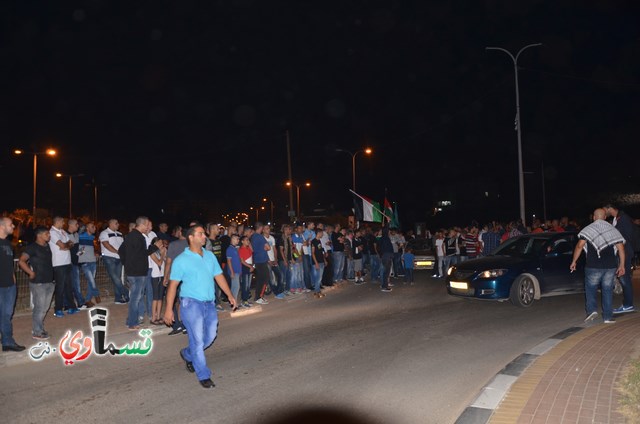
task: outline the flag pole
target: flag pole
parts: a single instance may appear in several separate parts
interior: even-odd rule
[[[376,210],[378,212],[383,216],[389,220],[392,219],[384,213],[384,212],[377,208],[372,204],[372,208]],[[349,191],[364,201],[369,202],[369,201],[354,191],[350,189],[349,190]]]

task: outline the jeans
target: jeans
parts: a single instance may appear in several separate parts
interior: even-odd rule
[[[3,346],[14,346],[16,343],[13,337],[12,318],[15,306],[17,289],[15,283],[8,287],[0,287],[0,338]]]
[[[606,269],[589,268],[585,267],[585,285],[586,307],[587,316],[597,311],[597,288],[601,287],[602,305],[602,310],[603,320],[608,320],[612,319],[612,302],[614,281],[616,268]]]
[[[369,253],[362,252],[362,259],[363,271],[364,271],[369,267],[369,270],[371,267],[371,259],[372,255]],[[363,273],[364,276],[364,272],[363,272]]]
[[[278,266],[269,265],[270,272],[269,273],[269,283],[271,287],[272,292],[276,295],[281,294],[284,290],[284,284],[280,270]]]
[[[153,289],[151,274],[152,270],[153,269],[149,268],[147,274],[146,279],[144,283],[142,294],[139,307],[140,317],[143,317],[146,311],[147,316],[151,319],[152,315]]]
[[[188,332],[189,346],[182,351],[185,360],[192,362],[198,380],[204,380],[211,377],[211,371],[207,366],[204,350],[211,346],[217,337],[218,319],[217,312],[214,301],[205,302],[186,297],[180,299],[181,305],[181,312],[182,320]]]
[[[384,288],[388,288],[389,279],[393,260],[393,253],[383,253],[382,258],[382,266],[384,270],[384,274],[381,283],[381,287]]]
[[[240,274],[236,273],[235,273],[233,277],[230,277],[231,281],[231,290],[233,297],[237,300],[238,295],[240,288]]]
[[[444,277],[446,270],[446,268],[443,272],[444,257],[440,256],[438,256],[437,259],[437,267],[438,277]]]
[[[87,282],[87,295],[86,300],[90,301],[94,297],[99,297],[99,291],[98,291],[95,279],[97,265],[96,262],[89,262],[80,264],[80,269],[84,275]]]
[[[407,282],[412,283],[414,282],[413,277],[413,271],[415,271],[411,268],[405,268],[404,281]]]
[[[124,287],[121,276],[122,274],[122,264],[119,258],[115,258],[107,256],[102,256],[103,261],[108,275],[113,284],[114,288],[114,297],[115,301],[122,301],[129,302],[129,295],[128,290]]]
[[[137,326],[139,317],[144,313],[144,309],[140,310],[142,296],[148,277],[146,276],[126,276],[130,287],[128,310],[128,314],[126,324],[129,327]]]
[[[627,255],[625,259],[625,274],[619,278],[623,289],[623,307],[632,307],[634,304],[633,298],[632,269],[631,264],[632,262],[632,258],[629,254],[629,252],[625,252]]]
[[[32,335],[41,335],[44,331],[44,319],[50,307],[51,301],[55,287],[55,283],[46,283],[38,284],[29,282],[29,285],[32,297],[33,306],[32,319]]]
[[[448,255],[443,258],[443,271],[446,275],[447,273],[449,268],[457,263],[457,256],[453,255]]]
[[[397,277],[401,275],[404,275],[404,269],[402,265],[401,258],[402,257],[401,253],[397,252],[393,254],[393,260],[394,276]]]
[[[301,290],[304,289],[303,264],[299,262],[290,262],[291,286],[293,288]]]
[[[65,303],[66,303],[69,309],[77,308],[73,298],[72,291],[71,272],[72,264],[67,264],[69,265],[53,266],[55,285],[55,311],[62,311]]]
[[[72,264],[71,269],[71,278],[73,294],[78,306],[83,305],[85,302],[84,296],[83,298],[80,282],[80,265],[76,265]]]
[[[381,271],[381,264],[380,257],[377,255],[371,255],[370,260],[371,258],[371,280],[378,279],[382,282]]]
[[[345,256],[344,252],[338,252],[334,251],[332,254],[333,262],[333,282],[341,281],[343,276]]]
[[[287,292],[291,290],[292,278],[291,271],[291,267],[286,265],[284,261],[279,261],[279,267],[280,273],[282,277],[284,285],[284,290]]]
[[[350,258],[347,258],[346,261],[347,262],[346,273],[347,279],[355,279],[354,260]]]
[[[312,268],[312,278],[314,285],[314,291],[318,294],[321,290],[321,285],[325,264],[323,263],[319,263],[317,267],[314,265]]]
[[[243,302],[249,300],[250,294],[250,290],[252,274],[247,268],[245,271],[244,267],[241,276],[241,298]]]
[[[311,256],[304,254],[303,257],[303,274],[304,284],[307,289],[312,289],[314,284],[312,277],[312,272],[313,262]]]

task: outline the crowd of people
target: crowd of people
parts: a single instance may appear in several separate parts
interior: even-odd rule
[[[269,304],[268,294],[276,301],[309,292],[318,299],[324,297],[323,288],[349,281],[359,285],[367,281],[379,282],[381,291],[387,293],[393,290],[391,275],[404,278],[406,283],[413,284],[414,255],[411,241],[416,238],[412,230],[405,233],[385,225],[364,225],[358,228],[344,228],[340,225],[309,222],[282,225],[276,233],[271,226],[256,222],[253,226],[231,223],[225,228],[215,223],[201,224],[194,221],[185,227],[177,226],[170,231],[167,223],[160,223],[155,232],[150,218],[142,216],[129,226],[129,231],[123,236],[118,219],[107,220],[99,234],[96,223],[54,217],[51,227],[37,226],[33,232],[34,241],[19,256],[18,267],[28,275],[33,307],[32,338],[44,341],[50,337],[44,327],[44,319],[54,297],[54,317],[61,318],[102,302],[95,281],[97,257],[101,256],[112,285],[115,305],[128,305],[127,328],[137,330],[147,319],[150,325],[166,325],[167,321],[162,309],[173,312],[171,334],[188,333],[181,319],[179,302],[166,303],[166,293],[172,279],[172,269],[176,259],[190,249],[188,231],[200,225],[204,232],[204,250],[212,253],[229,290],[221,290],[220,284],[215,284],[215,307],[219,313],[229,308],[250,308],[255,304]],[[457,227],[422,233],[427,248],[431,248],[436,258],[435,277],[443,277],[450,266],[458,262],[488,254],[506,240],[528,232],[563,231],[579,231],[577,223],[565,218],[543,222],[536,220],[526,229],[519,220],[504,224],[494,222],[481,226],[474,223],[464,228]],[[13,221],[3,217],[0,225],[3,283],[0,292],[14,291],[3,295],[2,304],[15,303],[15,276],[13,272],[13,250],[7,239],[14,231]],[[22,348],[13,341],[8,306],[2,308],[2,345],[8,349]],[[87,290],[84,294],[80,282],[80,274],[85,276]],[[173,299],[180,297],[180,284]]]

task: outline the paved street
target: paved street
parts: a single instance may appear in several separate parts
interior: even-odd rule
[[[582,322],[584,316],[583,295],[546,298],[527,309],[519,309],[508,303],[470,301],[448,297],[442,281],[418,272],[415,286],[407,286],[398,281],[393,293],[382,293],[372,284],[357,286],[349,283],[329,292],[323,300],[304,295],[283,301],[273,300],[258,313],[233,318],[222,312],[218,340],[207,352],[208,361],[214,370],[215,389],[205,391],[185,369],[177,351],[186,344],[186,335],[167,336],[166,328],[153,335],[154,348],[147,357],[100,357],[93,355],[81,363],[65,367],[60,357],[3,367],[0,374],[3,422],[88,421],[257,423],[297,408],[319,406],[352,412],[372,422],[403,423],[452,423],[488,381],[511,360],[551,335]],[[109,310],[109,337],[117,345],[140,337],[123,329],[124,307],[105,304]],[[69,328],[88,328],[88,318],[85,314],[66,318]],[[50,339],[54,345],[64,334],[60,331]]]

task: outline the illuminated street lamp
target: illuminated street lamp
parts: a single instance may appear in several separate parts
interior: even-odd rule
[[[42,152],[26,152],[20,149],[14,150],[14,154],[18,155],[27,154],[33,154],[33,215],[32,224],[35,229],[36,223],[36,207],[37,169],[37,159],[38,155],[56,156],[57,153],[56,150],[50,148]]]
[[[265,207],[263,206],[259,206],[253,207],[253,206],[248,209],[253,210],[255,210],[256,217],[255,222],[258,222],[259,220],[259,211],[261,210],[265,210]]]
[[[299,219],[300,215],[300,189],[301,185],[293,184],[289,181],[288,181],[284,184],[288,187],[290,187],[295,186],[297,190],[297,210],[296,214]],[[306,181],[303,185],[306,187],[310,187],[311,183]]]
[[[273,201],[265,197],[265,198],[262,199],[263,202],[269,202],[270,206],[270,222],[273,223],[274,221],[274,209],[275,207]]]
[[[363,153],[367,155],[371,155],[373,151],[372,150],[371,148],[365,148],[365,149],[354,152],[342,149],[336,149],[337,152],[342,152],[346,153],[352,157],[352,189],[355,193],[356,189],[356,157],[359,153]]]
[[[66,177],[68,177],[69,191],[69,218],[72,218],[72,183],[73,177],[78,177],[86,175],[84,174],[68,174],[56,173],[55,176],[59,178]]]

